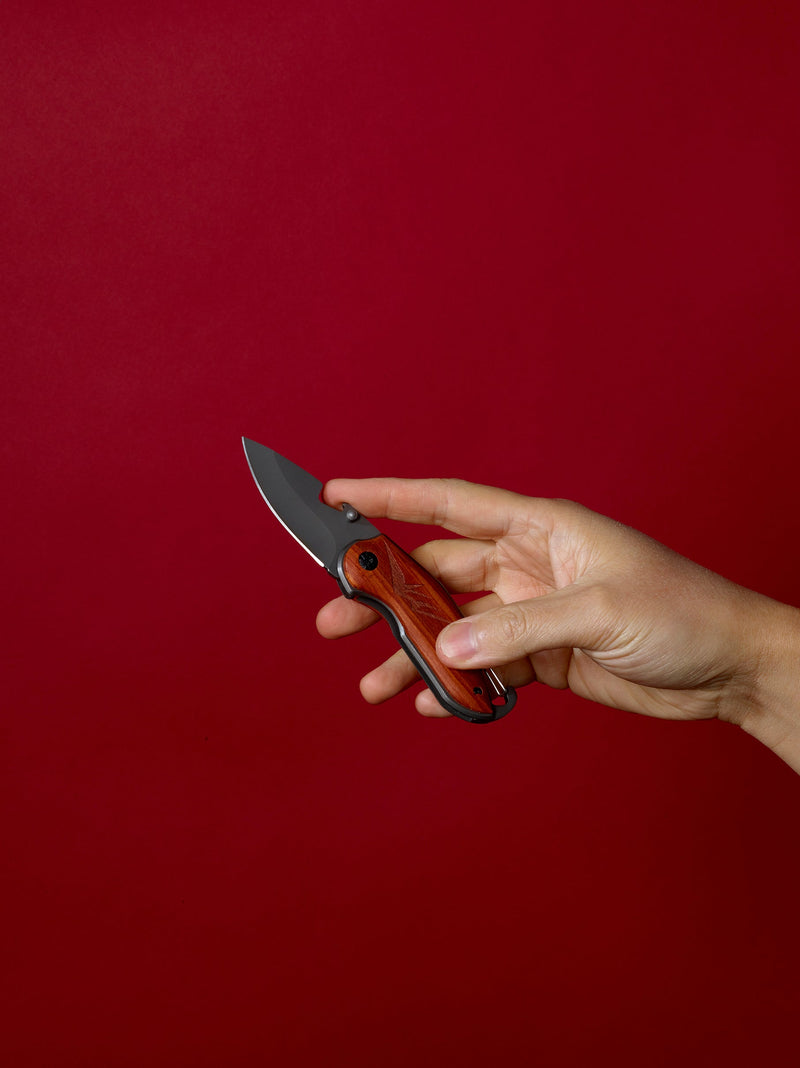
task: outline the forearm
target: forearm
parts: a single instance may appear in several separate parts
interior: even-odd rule
[[[752,619],[747,624],[751,631],[749,638],[755,653],[751,680],[741,704],[741,714],[736,717],[741,727],[771,749],[800,774],[800,610],[759,596]]]

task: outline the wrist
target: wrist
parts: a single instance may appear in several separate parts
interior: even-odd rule
[[[740,715],[733,717],[743,729],[770,748],[800,774],[800,610],[756,594],[758,601],[756,610],[747,623],[751,630],[749,638],[753,652],[747,672],[747,684],[742,688],[743,696],[740,706]]]

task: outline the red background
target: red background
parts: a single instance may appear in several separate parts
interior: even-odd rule
[[[260,3],[60,4],[31,1],[2,5],[3,425],[5,604],[2,736],[4,1063],[10,1065],[669,1065],[797,1063],[800,778],[734,727],[647,721],[534,686],[503,723],[485,729],[418,718],[407,694],[376,710],[360,702],[356,680],[393,647],[385,627],[338,644],[317,637],[313,616],[335,587],[274,522],[250,479],[239,437],[260,439],[326,479],[336,475],[443,474],[574,499],[640,528],[723,574],[785,601],[800,602],[798,478],[798,9],[795,3],[358,3],[329,0]],[[409,548],[427,533],[385,525]]]

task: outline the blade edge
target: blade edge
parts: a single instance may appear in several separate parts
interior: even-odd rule
[[[325,568],[325,564],[295,533],[287,524],[276,510],[265,493],[256,474],[247,449],[247,442],[257,445],[257,443],[243,436],[242,439],[243,446],[249,469],[260,494],[272,513],[282,526],[291,536],[312,558],[319,566]]]

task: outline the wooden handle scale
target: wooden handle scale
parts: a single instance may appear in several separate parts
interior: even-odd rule
[[[492,722],[509,712],[517,699],[513,688],[505,688],[493,671],[458,670],[447,667],[439,661],[435,649],[437,635],[446,625],[462,617],[460,610],[444,587],[411,557],[385,535],[379,536],[351,543],[340,555],[337,568],[339,584],[345,596],[364,602],[386,618],[395,636],[441,704],[454,715],[471,722]]]

